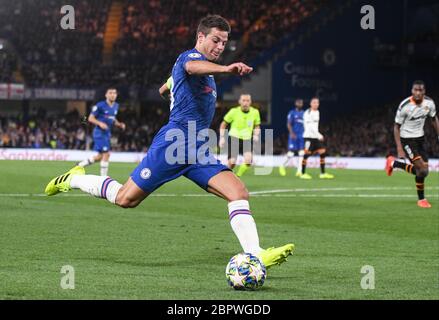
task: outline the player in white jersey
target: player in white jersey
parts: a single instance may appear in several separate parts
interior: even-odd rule
[[[308,180],[313,178],[305,172],[306,170],[307,159],[311,156],[316,153],[320,155],[320,165],[321,173],[319,177],[322,179],[332,179],[335,177],[333,175],[325,172],[325,165],[326,149],[323,144],[324,137],[319,131],[319,122],[320,118],[319,107],[320,103],[319,98],[315,97],[310,100],[310,108],[305,111],[303,116],[304,130],[303,136],[305,140],[305,153],[302,164],[302,174],[299,179],[304,179]]]
[[[428,167],[428,155],[424,147],[424,125],[427,117],[432,118],[432,124],[435,129],[439,139],[439,121],[437,117],[435,105],[433,100],[425,95],[425,85],[423,81],[418,80],[413,83],[412,90],[412,96],[404,100],[399,106],[396,114],[394,128],[394,136],[397,149],[397,158],[404,159],[406,155],[410,160],[411,164],[396,160],[392,155],[387,158],[385,170],[388,176],[392,175],[393,168],[400,168],[411,174],[415,175],[416,186],[418,197],[418,206],[424,208],[430,208],[431,204],[427,200],[424,195],[424,182],[429,172]]]

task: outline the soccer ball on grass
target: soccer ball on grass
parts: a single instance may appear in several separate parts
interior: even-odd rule
[[[255,290],[261,287],[264,283],[266,276],[266,268],[262,262],[255,256],[249,253],[239,253],[231,258],[226,268],[226,277],[228,282],[230,286],[237,290]]]

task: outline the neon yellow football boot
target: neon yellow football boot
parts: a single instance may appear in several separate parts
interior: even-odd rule
[[[298,177],[301,179],[307,180],[311,180],[312,178],[312,176],[306,173],[302,174]]]
[[[279,172],[280,176],[286,176],[287,172],[285,167],[284,166],[280,166],[279,168]]]
[[[64,174],[63,174],[52,179],[47,185],[45,189],[45,193],[49,196],[55,195],[59,193],[60,192],[68,192],[70,189],[71,191],[70,182],[73,175],[84,175],[85,173],[84,167],[76,166],[70,170]]]
[[[327,173],[323,173],[325,174],[320,174],[320,179],[334,179],[334,175]]]
[[[259,257],[266,268],[271,268],[270,267],[275,265],[279,265],[282,263],[287,261],[287,257],[293,253],[294,249],[294,244],[288,244],[283,246],[275,248],[271,248],[264,250],[261,251],[258,256]]]
[[[247,170],[249,169],[250,165],[245,164],[241,164],[238,169],[237,174],[236,172],[237,177],[242,177]]]

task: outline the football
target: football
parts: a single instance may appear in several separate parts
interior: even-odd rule
[[[255,290],[261,287],[264,283],[266,276],[266,268],[262,262],[255,256],[249,253],[239,253],[231,258],[226,268],[226,277],[229,285],[237,290]]]

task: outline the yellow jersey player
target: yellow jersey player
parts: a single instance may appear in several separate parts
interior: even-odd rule
[[[227,114],[224,117],[220,127],[220,148],[224,147],[225,143],[225,132],[228,126],[230,126],[228,137],[228,167],[232,169],[235,167],[236,161],[239,154],[243,154],[244,158],[243,164],[238,168],[237,175],[239,177],[243,175],[252,164],[252,136],[253,138],[253,142],[259,142],[260,126],[261,120],[259,110],[251,106],[252,101],[250,94],[241,94],[239,101],[240,105],[229,110]]]

